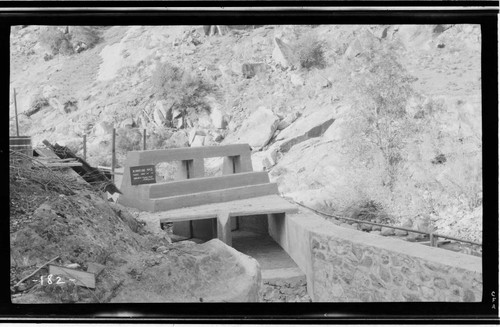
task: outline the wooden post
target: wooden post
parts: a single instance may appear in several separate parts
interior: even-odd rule
[[[430,245],[433,247],[437,246],[436,245],[436,239],[433,233],[430,233]]]
[[[87,160],[86,153],[87,155],[86,139],[86,135],[87,134],[83,135],[83,157],[85,161]]]
[[[115,146],[116,134],[116,130],[117,129],[113,128],[112,141],[112,154],[111,171],[111,175],[112,181],[114,184],[115,178],[114,174],[115,172],[115,164],[116,150]]]
[[[13,91],[15,111],[16,130],[17,135],[19,138],[19,134],[18,117],[17,102],[16,95],[16,91],[14,87]]]
[[[143,136],[143,150],[146,150],[146,129],[144,129]]]
[[[232,246],[231,224],[230,225],[229,216],[229,212],[220,212],[217,216],[217,235],[218,239],[230,246]]]

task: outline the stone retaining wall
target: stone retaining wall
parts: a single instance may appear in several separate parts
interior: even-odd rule
[[[466,302],[482,301],[482,278],[481,273],[459,268],[459,261],[455,266],[443,264],[395,251],[379,248],[326,235],[312,235],[312,247],[314,290],[316,301],[350,302],[361,301],[365,302],[404,301],[435,301]],[[433,249],[421,245],[423,253]]]
[[[273,280],[263,281],[263,286],[259,293],[260,302],[310,302],[311,300],[307,292],[307,284],[305,276],[302,278],[287,279],[277,280]]]
[[[482,300],[482,258],[391,238],[388,238],[334,225],[311,212],[302,212],[292,215],[269,215],[269,234],[282,246],[298,265],[302,271],[306,273],[308,293],[315,302],[346,302],[423,301],[478,302]]]

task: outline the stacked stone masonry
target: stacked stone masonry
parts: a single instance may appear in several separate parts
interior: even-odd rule
[[[307,293],[307,285],[305,277],[299,278],[280,280],[274,280],[264,281],[261,289],[259,293],[259,298],[260,302],[311,302],[311,299]]]
[[[396,239],[384,237],[335,225],[315,214],[304,210],[296,214],[291,214],[286,217],[275,215],[268,218],[270,236],[282,246],[306,275],[308,293],[314,302],[404,302],[417,301],[440,302],[481,302],[483,297],[482,268],[482,258]]]
[[[311,239],[314,287],[316,301],[350,302],[418,301],[475,302],[482,301],[482,274],[460,268],[428,261],[416,257],[369,246],[323,235],[313,235]]]

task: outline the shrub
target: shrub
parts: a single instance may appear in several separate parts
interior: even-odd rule
[[[92,47],[101,40],[100,33],[100,29],[95,27],[83,26],[67,27],[65,33],[58,27],[51,26],[41,32],[40,37],[40,44],[48,50],[53,55],[61,54],[64,55],[70,55]]]
[[[46,30],[41,32],[40,37],[40,44],[48,50],[51,54],[56,55],[60,53],[61,47],[66,53],[68,50],[68,35],[64,34],[59,28],[55,27],[48,27]]]
[[[167,63],[163,63],[156,66],[151,80],[153,91],[158,99],[163,100],[173,100],[174,104],[173,108],[179,110],[185,115],[190,115],[211,110],[204,97],[214,91],[213,86],[207,83],[201,78],[176,66]]]
[[[35,97],[32,101],[30,105],[30,107],[25,113],[26,116],[29,117],[34,114],[41,110],[43,108],[50,105],[47,98],[44,97],[39,95]]]
[[[169,130],[165,129],[161,129],[161,130],[153,132],[153,133],[147,136],[147,149],[161,149],[165,148],[165,142],[171,137],[173,133]]]
[[[310,69],[314,67],[322,69],[326,67],[325,52],[325,42],[319,40],[314,36],[308,33],[299,38],[293,47],[299,61],[301,68]]]
[[[390,51],[373,51],[345,66],[347,77],[360,66],[366,68],[353,76],[346,85],[346,90],[354,100],[353,110],[348,113],[351,128],[347,132],[347,141],[351,150],[356,149],[354,156],[363,159],[370,157],[382,157],[386,173],[383,177],[383,185],[388,187],[392,191],[396,180],[398,171],[403,163],[403,151],[409,139],[419,133],[423,123],[415,120],[413,115],[407,109],[410,98],[415,92],[412,86],[414,79],[399,62],[397,57]]]
[[[100,42],[101,39],[99,30],[97,28],[89,26],[77,26],[70,29],[71,40],[75,48],[77,45],[84,44],[89,48],[91,48],[95,45]]]
[[[142,140],[143,139],[141,133],[136,129],[121,128],[117,130],[118,137],[117,135],[116,147],[118,152],[125,154],[129,151],[141,150]]]

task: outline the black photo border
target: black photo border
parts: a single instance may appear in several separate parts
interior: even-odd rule
[[[422,302],[350,303],[230,303],[100,304],[11,304],[9,284],[9,203],[8,175],[1,173],[2,203],[6,217],[0,221],[1,276],[0,289],[0,321],[19,322],[121,322],[149,323],[154,322],[197,323],[336,323],[387,323],[391,324],[436,323],[498,323],[498,47],[497,43],[498,1],[452,1],[448,2],[428,1],[385,2],[373,1],[301,2],[297,1],[263,2],[204,2],[136,1],[118,2],[114,1],[88,2],[9,1],[0,4],[0,62],[2,67],[9,67],[9,47],[10,27],[16,25],[206,25],[215,24],[232,25],[331,24],[480,24],[482,33],[482,117],[483,159],[483,300],[477,303]],[[9,69],[2,69],[0,76],[1,100],[5,122],[9,121]],[[0,159],[6,173],[8,164],[8,134],[0,139]]]

